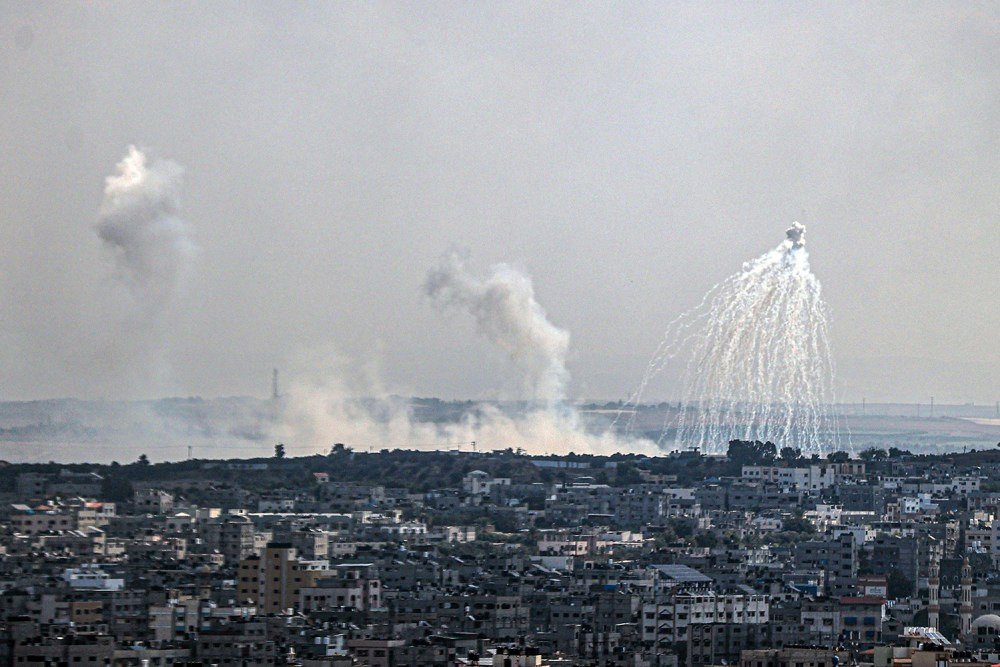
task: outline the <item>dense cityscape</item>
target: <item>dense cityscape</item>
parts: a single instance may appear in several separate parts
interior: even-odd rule
[[[1000,667],[1000,344],[1000,2],[618,1],[614,2],[235,0],[168,2],[0,1],[0,551],[0,667]]]
[[[739,664],[744,667],[992,665],[1000,660],[1000,483],[1000,450],[921,456],[897,448],[806,457],[768,443],[732,441],[725,456],[681,451],[655,458],[635,455],[535,457],[516,451],[358,452],[338,443],[325,456],[287,457],[281,444],[270,458],[151,464],[145,455],[129,465],[8,464],[0,470],[5,511],[0,566],[0,663],[16,665],[299,665],[303,667],[492,665],[511,666],[691,667]]]

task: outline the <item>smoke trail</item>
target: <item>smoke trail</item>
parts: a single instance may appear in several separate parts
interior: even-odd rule
[[[821,454],[851,443],[841,443],[833,389],[834,370],[828,331],[829,317],[818,280],[810,269],[802,225],[794,222],[786,232],[786,238],[776,247],[744,265],[743,269],[712,288],[699,305],[671,322],[630,403],[637,406],[650,381],[676,360],[685,360],[679,379],[680,405],[675,413],[667,416],[660,440],[672,439],[677,448],[695,448],[714,453],[724,452],[729,439],[770,441],[811,454]],[[627,430],[634,424],[634,411]]]
[[[179,217],[179,192],[183,168],[171,161],[159,160],[147,165],[146,155],[134,146],[129,146],[127,155],[117,164],[117,172],[107,178],[96,231],[104,246],[114,256],[118,278],[128,289],[139,309],[142,318],[155,319],[174,298],[186,275],[196,251],[186,225]]]
[[[531,278],[507,264],[496,264],[485,279],[476,278],[466,270],[462,256],[453,251],[443,257],[439,265],[430,271],[424,285],[424,291],[439,308],[463,308],[475,318],[480,333],[503,350],[524,375],[525,389],[533,399],[554,403],[564,400],[568,375],[565,364],[570,334],[551,323],[535,297]]]

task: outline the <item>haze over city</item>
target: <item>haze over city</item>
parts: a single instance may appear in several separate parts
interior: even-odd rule
[[[0,665],[151,667],[1000,667],[1000,3],[983,1],[689,2],[193,0],[0,0]]]
[[[687,4],[564,5],[191,3],[4,3],[0,51],[1,287],[0,400],[268,395],[274,366],[291,382],[325,368],[348,393],[467,399],[537,398],[525,385],[526,370],[462,308],[437,307],[426,285],[428,272],[457,248],[473,280],[488,281],[499,263],[527,279],[547,321],[566,335],[559,399],[619,400],[631,396],[668,324],[741,266],[776,245],[793,219],[808,226],[810,261],[828,306],[838,401],[987,403],[1000,399],[998,182],[1000,146],[1000,10],[991,3]],[[122,249],[131,241],[116,232],[114,178],[133,145],[159,179],[157,197],[172,234],[150,264]],[[677,392],[668,381],[649,388],[647,400],[673,400]]]

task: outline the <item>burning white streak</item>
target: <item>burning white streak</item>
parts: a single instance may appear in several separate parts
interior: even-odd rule
[[[114,255],[119,279],[126,285],[145,319],[155,319],[172,300],[180,288],[197,248],[190,238],[186,224],[179,217],[179,192],[183,168],[171,161],[159,160],[147,165],[146,154],[131,145],[127,154],[117,166],[117,173],[107,177],[101,209],[96,229],[104,245]]]
[[[544,310],[536,299],[531,280],[527,275],[506,264],[495,265],[485,279],[479,279],[468,272],[460,255],[453,252],[444,257],[439,265],[430,271],[424,285],[425,292],[439,308],[453,307],[466,310],[475,318],[480,333],[503,350],[523,374],[525,389],[532,399],[554,403],[564,400],[568,375],[565,364],[569,343],[569,333],[549,322]]]
[[[724,452],[729,439],[761,440],[802,450],[806,454],[822,454],[851,444],[841,440],[839,421],[834,409],[833,363],[828,330],[829,317],[818,280],[810,269],[802,225],[794,222],[780,245],[747,264],[740,271],[712,288],[698,306],[677,318],[670,325],[630,403],[638,405],[649,381],[676,360],[681,360],[678,392],[682,402],[664,425],[661,441],[672,440],[677,448],[696,448],[713,453]]]

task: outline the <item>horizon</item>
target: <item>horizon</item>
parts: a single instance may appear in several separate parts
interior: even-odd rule
[[[245,397],[187,397],[139,400],[54,399],[24,402],[0,401],[0,449],[7,460],[20,462],[73,461],[88,457],[94,461],[131,460],[142,450],[153,460],[182,460],[188,457],[268,456],[276,442],[285,443],[291,456],[326,452],[337,441],[359,450],[378,449],[450,450],[477,442],[480,450],[521,449],[532,454],[597,454],[626,453],[660,455],[683,448],[671,426],[677,414],[676,403],[642,404],[639,409],[615,402],[571,403],[561,417],[535,402],[449,401],[432,397],[347,399],[339,398],[322,410],[297,398]],[[870,448],[899,448],[925,454],[993,447],[1000,439],[1000,418],[995,417],[997,406],[935,404],[933,416],[926,404],[871,404],[836,406],[836,425],[846,436],[845,444],[836,448],[822,433],[823,455],[837,449],[855,453]]]

